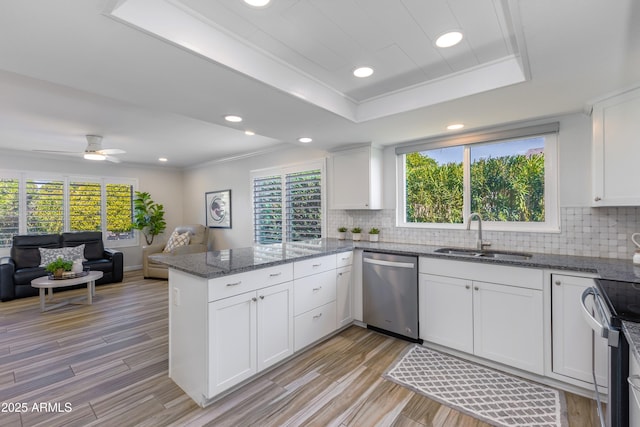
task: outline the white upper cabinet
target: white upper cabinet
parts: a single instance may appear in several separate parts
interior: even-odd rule
[[[601,101],[594,105],[592,116],[593,124],[593,195],[592,206],[640,206],[640,88]]]
[[[355,148],[333,152],[329,160],[329,172],[330,190],[329,197],[331,209],[382,209],[382,150],[372,146],[362,146]]]

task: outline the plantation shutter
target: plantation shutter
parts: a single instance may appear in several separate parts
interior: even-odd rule
[[[318,169],[288,174],[285,179],[286,197],[287,241],[297,241],[317,238],[321,238],[321,218],[322,208],[321,203],[322,199],[321,192],[321,171]]]
[[[263,177],[257,177],[253,179],[254,236],[257,243],[276,243],[282,241],[282,223],[283,219],[282,206],[282,179],[280,175],[274,175]]]
[[[107,240],[132,239],[134,236],[134,231],[129,229],[133,219],[133,213],[132,204],[134,187],[130,184],[106,184],[106,208]]]
[[[12,239],[13,235],[19,234],[19,180],[16,178],[5,178],[0,180],[0,247],[10,247],[12,243]]]
[[[26,180],[26,219],[27,217],[26,232],[30,234],[59,233],[63,231],[64,221],[64,181],[37,180]]]
[[[69,217],[70,223],[68,228],[72,231],[100,231],[102,222],[102,196],[101,183],[95,182],[69,182]]]

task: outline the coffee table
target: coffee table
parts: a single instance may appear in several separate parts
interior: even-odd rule
[[[51,279],[47,276],[40,277],[31,281],[31,287],[39,288],[40,306],[41,312],[47,311],[82,300],[86,300],[86,304],[92,305],[92,298],[95,294],[95,281],[103,277],[103,271],[89,271],[88,275],[74,278],[57,280]],[[46,306],[45,290],[48,289],[48,300],[52,302],[53,296],[53,288],[59,288],[71,286],[80,284],[87,284],[87,295],[61,300],[55,304]]]

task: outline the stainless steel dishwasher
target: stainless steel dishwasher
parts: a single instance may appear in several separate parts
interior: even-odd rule
[[[363,297],[364,301],[363,314],[363,321],[371,328],[389,332],[414,341],[419,341],[418,320],[418,257],[412,256],[398,255],[365,251],[363,255]]]

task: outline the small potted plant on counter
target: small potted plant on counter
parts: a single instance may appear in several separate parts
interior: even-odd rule
[[[50,273],[56,278],[61,278],[66,271],[71,271],[73,265],[73,261],[66,261],[61,258],[57,258],[56,260],[49,263],[45,268],[46,271]]]
[[[372,242],[378,242],[379,240],[379,236],[380,230],[377,228],[374,227],[369,230],[369,241]]]
[[[360,241],[361,239],[361,233],[362,231],[360,227],[356,227],[351,229],[352,237],[353,241]]]
[[[338,230],[338,239],[343,240],[347,239],[346,238],[347,227],[339,227]]]

